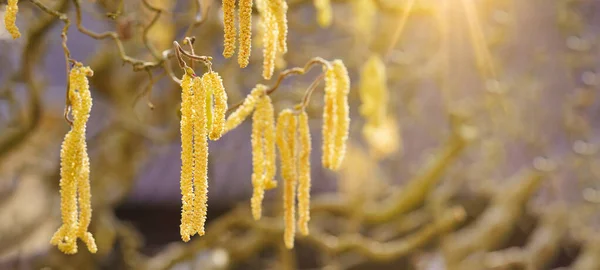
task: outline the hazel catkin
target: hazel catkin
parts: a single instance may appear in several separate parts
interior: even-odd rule
[[[222,3],[223,14],[224,28],[224,48],[223,55],[225,58],[229,58],[234,55],[236,38],[235,17],[235,0],[223,0]]]
[[[80,63],[76,63],[69,73],[69,81],[68,96],[72,110],[73,121],[71,129],[65,136],[60,152],[61,162],[60,179],[61,209],[62,225],[53,236],[50,243],[57,246],[63,252],[67,254],[77,253],[77,238],[81,238],[91,253],[95,253],[97,249],[93,235],[87,231],[92,217],[90,182],[89,184],[90,164],[85,137],[86,131],[86,126],[92,106],[92,98],[90,94],[88,76],[94,75],[90,67],[83,67]]]
[[[194,231],[201,236],[205,234],[204,227],[207,213],[208,191],[207,166],[208,168],[208,145],[207,136],[208,130],[207,123],[208,119],[205,113],[207,105],[206,103],[207,89],[217,90],[214,86],[215,73],[206,73],[201,79],[198,77],[193,78],[192,84],[193,96],[193,125],[194,129],[193,138],[193,156],[194,160],[193,179],[194,194],[193,205],[193,223]],[[205,84],[206,78],[213,79],[209,85]],[[215,126],[215,122],[213,119],[213,129]]]
[[[5,27],[7,31],[11,35],[13,39],[15,39],[20,38],[21,34],[17,26],[16,25],[16,18],[18,11],[18,0],[8,0],[5,13],[4,16],[4,21]]]
[[[252,17],[252,12],[253,0],[239,0],[239,42],[238,63],[241,68],[245,68],[249,63],[249,59],[251,51],[251,39]]]
[[[290,109],[284,109],[279,115],[277,120],[276,135],[277,146],[280,152],[281,171],[284,184],[283,198],[284,220],[285,227],[284,230],[284,240],[285,246],[289,249],[293,248],[294,244],[295,226],[295,192],[297,183],[296,164],[296,130],[297,120],[293,113]]]
[[[334,153],[335,127],[337,120],[336,108],[336,100],[337,80],[336,75],[332,67],[325,67],[325,90],[324,99],[323,116],[322,139],[322,164],[324,168],[332,169],[332,161]]]
[[[273,15],[277,30],[276,34],[277,40],[277,50],[282,53],[287,53],[287,37],[288,29],[287,14],[288,6],[286,0],[270,0],[268,2],[270,11]]]
[[[271,11],[270,5],[264,2],[267,0],[257,0],[256,5],[260,15],[260,25],[262,29],[263,37],[263,71],[262,75],[264,79],[270,79],[273,74],[275,66],[275,60],[277,55],[278,39],[277,41],[278,33],[278,28],[276,19],[274,15]]]
[[[181,82],[182,94],[180,130],[181,136],[181,166],[180,185],[182,197],[182,212],[180,229],[180,233],[183,241],[187,242],[195,233],[193,225],[194,215],[194,199],[193,174],[194,162],[193,143],[194,131],[193,102],[192,75],[186,71]]]
[[[228,107],[227,104],[227,96],[221,77],[214,71],[206,72],[202,77],[202,84],[206,91],[203,95],[205,95],[208,101],[212,101],[211,92],[214,97],[214,107],[209,107],[211,103],[206,103],[207,108],[206,111],[209,112],[212,117],[210,121],[210,132],[209,136],[211,140],[218,140],[222,135],[225,128],[225,115]]]
[[[335,107],[336,121],[334,140],[334,149],[330,165],[333,170],[338,170],[344,159],[346,151],[346,145],[348,137],[350,120],[349,115],[348,95],[350,88],[350,81],[347,69],[341,60],[334,60],[332,64],[336,79]]]
[[[311,152],[311,138],[307,114],[303,109],[298,116],[298,130],[299,142],[298,169],[298,223],[299,231],[304,235],[309,235],[308,223],[310,219],[310,200],[311,178],[310,156]]]

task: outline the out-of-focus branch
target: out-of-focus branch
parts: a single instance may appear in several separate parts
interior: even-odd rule
[[[107,31],[102,33],[98,33],[88,29],[82,24],[82,15],[81,8],[79,0],[74,0],[76,15],[76,24],[79,31],[84,34],[92,38],[100,40],[109,38],[112,39],[117,47],[119,55],[121,60],[132,65],[135,71],[143,70],[147,68],[154,68],[162,65],[165,60],[164,58],[154,61],[145,61],[128,56],[125,51],[123,44],[119,37],[118,33],[111,31]],[[148,32],[148,28],[152,26],[157,20],[160,14],[161,13],[157,13],[149,26],[147,26],[144,32],[146,36]],[[159,54],[155,52],[153,53],[151,52],[156,58]],[[151,45],[147,44],[145,45],[150,48]],[[146,6],[151,7],[150,4]],[[153,7],[152,9],[156,11]],[[147,38],[144,39],[147,41]]]
[[[306,239],[328,252],[335,253],[339,253],[351,250],[355,251],[373,260],[380,261],[387,261],[405,255],[429,242],[433,238],[442,232],[450,230],[463,221],[466,216],[465,210],[461,207],[454,207],[447,210],[440,219],[441,222],[429,224],[415,233],[409,235],[402,239],[383,243],[371,240],[359,235],[347,235],[338,237],[327,235],[321,232],[315,227],[311,228],[311,233]]]
[[[449,269],[465,269],[461,267],[455,268],[467,255],[477,251],[487,251],[496,247],[505,241],[506,237],[512,230],[516,221],[520,217],[524,210],[524,205],[541,184],[544,177],[544,173],[540,171],[531,169],[525,169],[512,177],[507,187],[498,191],[492,200],[492,204],[474,223],[463,229],[449,236],[447,240],[444,244],[448,249],[448,257]]]
[[[447,167],[453,164],[468,144],[471,139],[465,138],[458,134],[453,134],[445,145],[425,166],[420,173],[408,182],[404,188],[398,193],[389,197],[382,203],[367,205],[365,211],[365,220],[372,223],[381,223],[391,219],[397,216],[415,209],[425,201],[427,195],[440,179]]]

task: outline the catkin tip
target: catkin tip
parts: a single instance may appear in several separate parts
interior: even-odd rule
[[[252,17],[252,12],[253,0],[239,0],[239,30],[240,28],[239,39],[240,45],[238,55],[238,63],[241,68],[245,68],[249,64],[249,60],[251,52],[251,39]]]
[[[308,120],[308,114],[303,110],[298,117],[298,125],[299,147],[300,151],[298,157],[298,174],[299,172],[298,181],[298,213],[299,211],[298,223],[299,231],[304,235],[309,235],[308,223],[310,219],[310,199],[311,177],[310,157],[311,151],[311,138]]]
[[[225,58],[229,58],[233,55],[235,50],[236,32],[234,19],[235,17],[235,0],[223,0],[222,3],[223,14],[224,26],[224,48],[223,55]]]
[[[21,35],[21,34],[17,26],[16,25],[16,18],[18,11],[18,0],[8,0],[5,13],[4,20],[5,27],[7,31],[12,37],[14,39],[18,39]]]

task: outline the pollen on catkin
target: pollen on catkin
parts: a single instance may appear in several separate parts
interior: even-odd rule
[[[222,3],[224,26],[224,49],[223,54],[225,58],[229,58],[234,55],[236,38],[235,17],[235,0],[223,0]]]
[[[304,110],[300,112],[298,119],[299,150],[298,163],[298,207],[298,223],[299,231],[304,235],[309,235],[308,223],[310,219],[310,200],[311,178],[310,156],[311,152],[311,138],[307,114]]]
[[[271,100],[269,96],[265,95],[263,98],[264,106],[262,114],[264,126],[263,135],[264,142],[265,160],[265,175],[264,179],[265,183],[265,189],[268,190],[273,189],[277,187],[277,182],[275,181],[276,167],[276,143],[275,118],[273,105]]]
[[[272,15],[273,15],[277,30],[276,36],[277,40],[277,50],[282,53],[287,53],[287,39],[288,29],[287,14],[288,6],[286,0],[269,0],[268,3],[268,7]]]
[[[336,101],[337,79],[334,70],[330,65],[324,68],[325,70],[325,88],[324,101],[323,116],[322,139],[322,165],[324,168],[333,169],[332,162],[334,154],[335,138],[335,126],[337,122],[336,105],[337,105]]]
[[[330,165],[333,170],[338,170],[344,159],[346,151],[346,146],[348,137],[350,120],[349,115],[348,95],[350,90],[350,81],[347,69],[341,60],[334,60],[332,64],[336,79],[335,104],[336,123],[334,139],[334,149]]]
[[[276,135],[277,145],[279,149],[280,153],[281,171],[284,182],[283,207],[284,211],[284,240],[285,246],[289,249],[293,248],[294,244],[295,228],[295,194],[297,182],[296,163],[296,130],[297,120],[293,113],[290,109],[284,109],[279,115],[277,120]]]
[[[273,74],[275,66],[275,60],[277,55],[278,39],[279,33],[278,24],[275,16],[271,10],[271,4],[265,3],[265,0],[257,0],[256,5],[260,15],[260,25],[262,29],[263,37],[263,71],[262,75],[264,79],[270,79]]]
[[[18,39],[21,35],[17,26],[16,25],[16,18],[18,11],[18,0],[8,0],[5,14],[4,18],[4,22],[6,30],[10,33],[13,39]]]
[[[330,0],[314,0],[314,4],[317,14],[317,21],[320,26],[324,28],[328,27],[331,25],[332,19],[332,9],[331,5]]]
[[[267,90],[267,86],[261,84],[257,84],[255,88],[251,90],[251,93],[247,95],[242,104],[233,112],[228,116],[225,125],[225,133],[233,129],[238,126],[251,114],[254,109],[256,104],[260,97],[264,95],[266,90]]]
[[[181,143],[182,150],[181,151],[181,166],[180,185],[182,197],[182,212],[180,230],[180,234],[183,241],[187,242],[195,233],[193,224],[194,216],[194,192],[193,181],[194,159],[193,144],[194,132],[193,101],[192,76],[187,70],[182,79],[181,84],[182,91],[181,96],[182,100],[181,107],[181,119],[180,123]]]
[[[274,112],[270,97],[265,94],[257,103],[253,116],[251,143],[252,147],[252,154],[253,172],[252,176],[253,194],[251,201],[251,207],[253,216],[255,220],[260,219],[262,211],[262,203],[264,196],[264,191],[275,187],[276,183],[273,179],[275,172],[275,140],[274,117]]]
[[[253,0],[239,0],[239,42],[238,63],[241,68],[245,68],[249,63],[249,59],[251,51],[251,39],[252,17],[252,12]]]
[[[222,135],[225,128],[225,115],[228,107],[227,104],[227,94],[224,88],[221,77],[214,71],[206,72],[202,77],[202,84],[206,90],[207,101],[211,101],[210,92],[214,97],[214,107],[207,107],[206,111],[211,113],[212,118],[209,125],[211,127],[209,136],[211,140],[218,140]],[[210,103],[206,103],[206,106],[210,106]]]
[[[91,206],[91,195],[89,179],[90,171],[90,165],[85,138],[86,126],[92,106],[92,101],[87,76],[92,76],[94,72],[88,67],[83,67],[80,63],[76,63],[75,67],[70,71],[68,96],[72,110],[73,122],[71,130],[65,136],[60,152],[61,162],[60,179],[61,209],[62,225],[53,236],[50,243],[57,246],[63,252],[67,254],[77,253],[77,238],[81,238],[91,253],[95,253],[97,249],[93,235],[87,231],[91,220],[92,211]]]
[[[194,154],[193,155],[193,175],[194,179],[193,182],[194,192],[193,223],[194,229],[201,237],[205,232],[204,228],[207,214],[208,188],[207,169],[208,165],[207,116],[204,112],[206,112],[206,96],[207,89],[211,89],[215,91],[214,85],[215,73],[206,73],[202,78],[196,77],[192,79],[193,101],[193,126],[194,130],[193,137],[194,142],[193,147]],[[216,121],[213,121],[214,128]],[[212,80],[205,79],[212,78]],[[205,82],[209,83],[208,86]]]

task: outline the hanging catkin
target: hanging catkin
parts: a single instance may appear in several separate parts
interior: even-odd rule
[[[21,35],[17,26],[16,25],[16,18],[18,11],[18,0],[8,0],[5,14],[4,19],[5,29],[6,27],[7,32],[11,34],[12,38],[15,39],[19,38]]]
[[[288,6],[286,0],[269,0],[268,3],[270,11],[273,15],[277,29],[276,35],[277,39],[277,50],[282,53],[287,53],[287,35],[288,31],[287,20],[287,14]]]
[[[249,63],[249,59],[251,51],[251,39],[252,17],[252,12],[253,0],[239,0],[239,43],[240,43],[238,55],[238,63],[241,68],[245,68]]]
[[[332,169],[332,161],[334,153],[335,139],[335,126],[337,121],[336,106],[336,100],[337,80],[336,75],[332,67],[329,66],[324,68],[325,70],[325,88],[324,101],[323,116],[322,139],[322,164],[324,168]]]
[[[182,213],[180,229],[180,233],[183,241],[187,242],[196,233],[193,225],[194,215],[194,195],[193,180],[194,160],[193,143],[194,133],[193,101],[192,74],[187,69],[181,81],[182,94],[180,130],[181,136],[181,161],[182,163],[181,168],[180,185],[182,197]]]
[[[223,54],[225,58],[229,58],[234,55],[236,45],[235,44],[236,39],[235,16],[235,0],[223,0],[222,3],[223,14],[224,26],[224,49]]]
[[[95,253],[97,249],[93,235],[87,231],[91,220],[92,211],[91,206],[91,195],[89,179],[90,173],[90,165],[85,138],[86,126],[92,106],[92,101],[87,76],[92,76],[94,72],[88,67],[83,67],[80,63],[76,63],[69,75],[69,89],[68,95],[72,111],[73,121],[71,129],[66,135],[62,145],[60,155],[61,159],[60,184],[62,225],[53,236],[50,242],[66,254],[72,254],[77,253],[77,238],[81,238],[91,253]]]
[[[208,186],[207,171],[208,163],[207,120],[207,115],[202,113],[206,111],[207,104],[206,103],[207,89],[211,89],[214,91],[219,91],[215,79],[216,73],[205,73],[202,78],[195,77],[192,83],[192,87],[194,95],[193,99],[194,125],[194,179],[194,230],[201,236],[205,234],[204,230],[207,212],[208,192]],[[217,122],[213,120],[213,129]],[[217,114],[217,108],[213,116]]]
[[[285,226],[284,233],[284,240],[285,246],[289,249],[293,248],[294,244],[295,226],[295,191],[297,183],[296,162],[296,130],[297,120],[293,113],[290,109],[284,109],[279,115],[277,122],[276,133],[277,145],[280,152],[280,157],[282,176],[284,183],[283,201],[284,211],[284,222]]]
[[[207,110],[212,118],[207,128],[210,126],[210,132],[209,136],[211,140],[218,140],[223,134],[225,127],[225,115],[228,107],[227,104],[227,95],[221,78],[215,71],[210,71],[203,75],[202,80],[202,84],[206,90],[205,96],[207,101],[212,101],[211,92],[214,97],[214,107],[208,107],[212,104],[207,102],[206,103]]]
[[[330,167],[334,170],[338,170],[344,159],[346,151],[346,145],[348,137],[350,119],[349,114],[348,96],[350,88],[350,81],[347,69],[341,60],[334,60],[332,65],[336,80],[335,101],[335,110],[336,118],[335,116],[336,126],[334,132],[334,145]]]
[[[270,79],[274,71],[275,65],[275,61],[277,54],[277,46],[278,29],[276,19],[274,15],[271,11],[269,3],[264,2],[267,0],[256,0],[256,6],[258,11],[260,15],[260,27],[262,28],[263,38],[263,71],[262,75],[264,79]]]
[[[310,219],[310,199],[311,177],[310,157],[311,151],[311,137],[310,133],[307,113],[304,110],[299,113],[298,120],[299,150],[298,163],[298,223],[299,231],[304,235],[309,235],[308,223]]]

